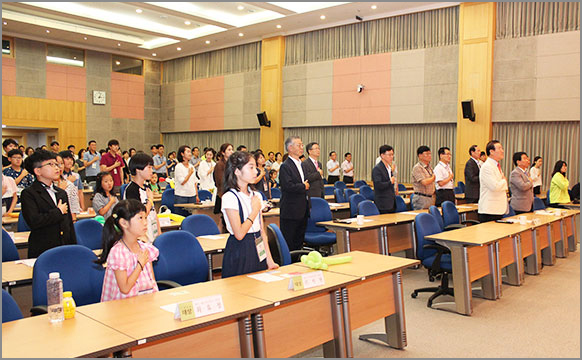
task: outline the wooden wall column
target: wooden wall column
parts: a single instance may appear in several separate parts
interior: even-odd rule
[[[281,36],[262,40],[261,80],[261,111],[266,111],[267,117],[271,123],[270,127],[260,126],[260,147],[266,154],[270,151],[276,152],[279,151],[283,153],[284,141],[284,134],[282,124],[282,97],[283,81],[282,76],[284,63],[285,43],[285,38]]]

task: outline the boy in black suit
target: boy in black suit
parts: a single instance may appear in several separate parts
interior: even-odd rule
[[[26,158],[24,164],[27,171],[37,177],[33,184],[21,192],[21,200],[23,216],[31,230],[28,243],[28,258],[36,258],[45,251],[61,245],[76,244],[76,237],[68,202],[67,193],[52,183],[60,179],[60,170],[54,153],[44,150],[39,150]]]
[[[396,180],[395,176],[392,173],[392,164],[394,157],[394,149],[389,145],[382,145],[379,149],[381,160],[373,169],[372,174],[372,178],[374,185],[374,201],[378,209],[381,214],[395,212],[396,208],[394,184]]]

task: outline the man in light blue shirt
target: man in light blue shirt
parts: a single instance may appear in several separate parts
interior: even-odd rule
[[[164,177],[164,178],[168,177],[167,172],[167,159],[164,155],[164,147],[163,143],[158,145],[158,150],[157,154],[153,157],[154,166],[153,167],[153,171],[158,174],[158,177]]]
[[[97,146],[95,140],[90,140],[88,143],[88,151],[84,153],[83,160],[85,168],[86,178],[86,182],[96,181],[96,177],[100,170],[100,159],[101,159],[100,155],[97,151]]]

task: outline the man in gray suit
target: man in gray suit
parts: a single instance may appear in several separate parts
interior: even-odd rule
[[[301,165],[306,179],[309,183],[310,186],[306,193],[310,197],[317,197],[324,198],[324,192],[323,173],[322,164],[318,160],[320,153],[320,148],[317,142],[310,142],[306,147],[309,157],[302,162]]]
[[[464,172],[465,182],[465,201],[468,203],[477,203],[479,199],[480,190],[479,175],[481,165],[479,161],[480,151],[479,147],[476,145],[472,145],[469,149],[470,158],[468,160],[465,166]]]
[[[513,156],[513,162],[516,167],[511,173],[509,181],[510,183],[511,199],[510,204],[516,213],[518,214],[532,211],[533,203],[533,182],[528,173],[530,162],[529,158],[525,152],[516,152]]]

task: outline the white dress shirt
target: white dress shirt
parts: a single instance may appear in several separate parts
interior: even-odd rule
[[[453,189],[454,186],[453,179],[441,186],[437,182],[442,181],[451,175],[452,171],[449,164],[446,164],[439,160],[439,163],[435,166],[434,170],[435,178],[435,184],[436,190],[443,189]]]
[[[294,162],[299,172],[301,177],[301,181],[304,182],[305,180],[304,174],[301,165],[301,160],[295,159],[294,158],[290,156],[289,158]]]

